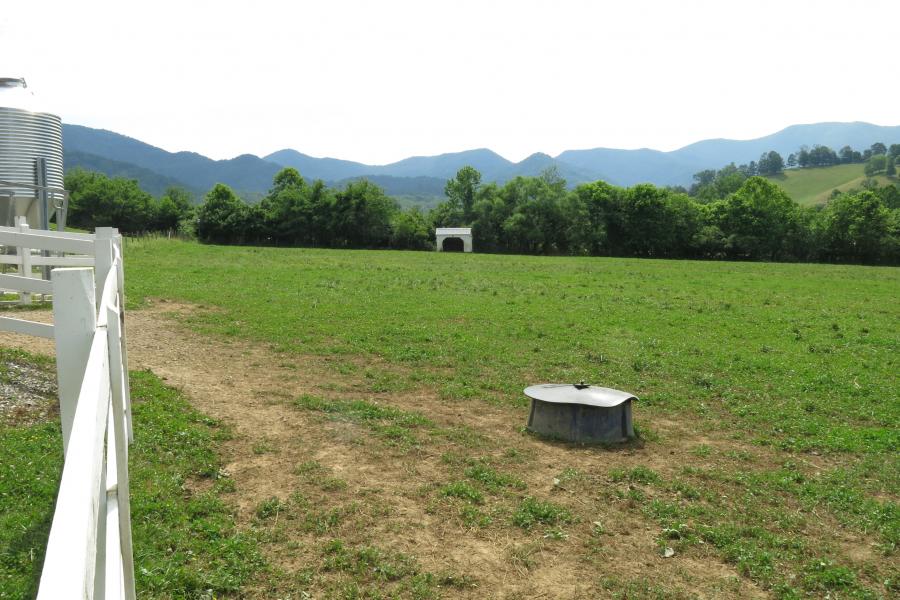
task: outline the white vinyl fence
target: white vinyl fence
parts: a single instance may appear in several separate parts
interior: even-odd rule
[[[129,494],[128,445],[133,438],[125,340],[122,241],[115,229],[99,227],[96,234],[78,234],[28,229],[20,223],[15,227],[0,227],[0,247],[18,249],[20,275],[0,275],[0,288],[26,294],[53,295],[53,325],[0,316],[0,329],[55,339],[61,416],[65,460],[38,593],[38,600],[85,599],[135,599]],[[30,266],[65,266],[51,271],[51,281],[34,278]],[[32,256],[32,250],[41,251],[41,256]]]

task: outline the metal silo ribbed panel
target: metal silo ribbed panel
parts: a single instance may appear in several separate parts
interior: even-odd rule
[[[0,180],[30,184],[35,184],[35,159],[44,158],[47,163],[47,186],[63,188],[63,168],[62,127],[59,117],[44,113],[36,113],[14,108],[0,107]],[[26,188],[14,190],[17,195],[33,195],[32,191]]]

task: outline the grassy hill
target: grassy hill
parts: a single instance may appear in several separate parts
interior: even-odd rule
[[[846,164],[828,167],[787,170],[784,174],[768,178],[779,184],[796,202],[802,205],[809,205],[825,203],[834,189],[845,191],[859,187],[866,179],[863,164]],[[897,179],[889,179],[882,175],[875,177],[880,186],[889,183],[896,183]]]

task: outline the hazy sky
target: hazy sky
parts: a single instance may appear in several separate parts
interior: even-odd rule
[[[515,161],[539,150],[554,155],[565,149],[604,147],[673,149],[707,137],[753,138],[795,123],[862,120],[882,125],[900,125],[900,73],[895,32],[900,24],[900,1],[562,1],[324,1],[320,2],[117,0],[6,0],[0,12],[0,76],[20,76],[68,122],[113,130],[170,150],[193,150],[217,159],[244,153],[263,155],[287,146],[312,155],[384,163],[410,156],[488,147]]]

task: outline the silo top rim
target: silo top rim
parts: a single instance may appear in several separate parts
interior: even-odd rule
[[[18,87],[27,88],[27,84],[24,78],[0,77],[0,86],[7,87]]]
[[[569,384],[541,384],[525,388],[524,394],[533,399],[547,402],[567,404],[579,404],[598,407],[611,408],[630,400],[637,400],[637,397],[627,392],[604,387]]]
[[[22,110],[37,113],[52,113],[52,111],[48,111],[43,103],[39,101],[28,87],[24,78],[12,77],[0,77],[0,108],[6,108]]]

